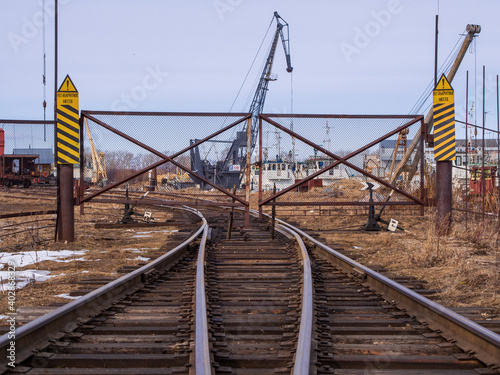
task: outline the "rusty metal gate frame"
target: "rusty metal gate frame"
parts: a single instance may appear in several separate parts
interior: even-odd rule
[[[418,205],[422,208],[420,212],[422,216],[425,203],[424,186],[424,173],[421,174],[420,183],[420,198],[415,197],[394,185],[362,169],[347,161],[349,159],[368,149],[414,124],[420,122],[420,128],[421,134],[419,151],[422,155],[420,162],[421,171],[424,170],[423,143],[426,138],[427,129],[424,125],[424,116],[420,115],[321,115],[283,114],[261,114],[259,117],[259,155],[258,159],[259,173],[259,192],[258,203],[260,216],[262,217],[262,208],[267,205],[272,206],[312,206],[316,205],[325,206],[365,206],[370,205],[370,202],[296,202],[276,202],[275,199],[282,196],[338,165],[342,164],[353,169],[396,192],[401,194],[410,199],[412,201],[398,202],[392,202],[388,200],[384,202],[375,202],[374,204],[378,206],[395,205]],[[275,194],[263,200],[262,195],[262,120],[267,123],[312,147],[330,157],[336,161]],[[336,155],[302,136],[272,120],[271,118],[313,118],[338,119],[342,118],[349,119],[409,119],[406,123],[401,126],[354,151],[342,158]]]
[[[184,112],[125,112],[103,111],[94,111],[82,110],[80,118],[80,160],[84,161],[84,119],[86,118],[104,128],[146,150],[163,159],[150,165],[136,172],[131,175],[86,196],[83,196],[83,186],[81,185],[77,195],[76,204],[79,205],[92,200],[96,197],[159,166],[169,162],[186,172],[200,179],[234,200],[234,203],[218,203],[216,202],[200,203],[200,205],[220,206],[232,206],[243,207],[248,211],[249,207],[249,203],[243,199],[220,187],[177,162],[173,159],[195,147],[232,128],[243,122],[251,119],[251,114],[247,113],[206,113]],[[118,130],[93,116],[95,115],[132,116],[150,116],[193,117],[240,117],[239,119],[226,126],[214,133],[196,142],[172,155],[168,156],[128,135]],[[107,200],[99,200],[100,203],[126,203],[130,201],[105,199]],[[173,201],[168,203],[170,205],[184,205],[188,203],[184,202],[179,202]],[[80,181],[83,181],[83,168],[80,168]],[[166,203],[165,201],[154,201],[153,203]]]

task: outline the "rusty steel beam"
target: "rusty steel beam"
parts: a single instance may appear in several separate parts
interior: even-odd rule
[[[371,205],[382,206],[413,205],[420,205],[420,203],[415,202],[411,201],[395,202],[388,201],[380,202],[368,202],[339,201],[335,202],[270,202],[265,205],[270,206],[367,206]]]
[[[246,207],[249,203],[243,200],[218,186],[201,176],[193,172],[188,168],[172,159],[187,151],[235,126],[251,117],[251,114],[246,114],[244,118],[242,118],[201,140],[192,144],[184,149],[170,156],[168,156],[154,149],[118,130],[112,127],[100,120],[90,115],[89,116],[89,111],[82,111],[82,117],[84,116],[108,130],[114,133],[163,159],[133,174],[132,175],[106,187],[101,190],[81,199],[81,203],[87,202],[95,197],[142,174],[165,163],[170,162],[181,169],[193,175],[228,196],[238,201]]]
[[[39,211],[25,212],[16,213],[4,214],[0,215],[0,219],[10,218],[21,217],[29,216],[44,215],[50,215],[57,214],[57,210],[47,210],[43,211]]]
[[[294,189],[298,186],[308,181],[341,163],[357,171],[366,176],[395,191],[414,201],[418,204],[423,205],[423,202],[388,182],[367,172],[351,163],[346,160],[370,147],[387,138],[401,130],[401,127],[376,140],[355,152],[350,154],[344,158],[338,156],[317,145],[296,133],[290,130],[267,117],[261,115],[265,121],[292,136],[307,144],[328,156],[338,161],[316,172],[302,180],[284,189],[275,195],[270,197],[259,203],[259,205],[264,205],[276,198]],[[413,120],[404,125],[403,124],[403,129],[421,120],[423,116],[410,116]]]
[[[3,124],[17,124],[36,125],[54,125],[56,121],[44,120],[16,120],[0,119],[0,123]]]
[[[260,115],[265,118],[273,117],[278,118],[309,118],[332,119],[414,119],[418,115],[358,115],[336,114],[283,114],[265,113]]]
[[[92,203],[120,204],[127,204],[139,206],[156,206],[161,205],[184,206],[188,206],[192,207],[201,206],[226,207],[241,207],[242,204],[227,202],[196,201],[186,201],[164,200],[143,200],[141,201],[122,198],[112,199],[114,198],[97,198],[92,200]]]
[[[123,116],[154,116],[177,117],[244,117],[249,116],[249,113],[241,113],[219,112],[152,112],[130,111],[131,112],[123,111],[107,111],[89,110],[85,110],[84,113],[90,115],[100,115]]]

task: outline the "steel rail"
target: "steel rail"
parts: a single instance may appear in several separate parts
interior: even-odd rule
[[[25,360],[31,355],[33,350],[41,346],[52,338],[57,337],[59,332],[72,331],[77,327],[79,321],[92,316],[109,307],[122,295],[133,293],[143,285],[143,281],[151,271],[164,269],[181,257],[188,245],[194,241],[201,233],[205,233],[208,225],[204,217],[197,210],[183,208],[201,217],[202,224],[198,230],[182,243],[162,256],[138,269],[115,280],[87,294],[81,298],[67,304],[16,329],[15,333],[16,363],[20,363]],[[3,360],[7,358],[10,344],[12,340],[8,333],[0,336],[0,356]],[[1,363],[0,371],[7,370],[6,363]]]
[[[303,264],[302,291],[302,303],[300,323],[298,340],[296,346],[295,358],[294,362],[293,375],[310,374],[313,328],[314,312],[313,285],[311,265],[307,250],[299,232],[292,228],[281,224],[276,230],[288,237],[292,236],[296,241],[299,247],[299,255]],[[249,210],[252,215],[259,217],[259,212],[255,210]]]
[[[208,232],[208,226],[205,226],[202,237],[197,260],[196,280],[195,331],[195,371],[196,375],[209,375],[212,373],[212,369],[210,357],[210,349],[208,327],[207,310],[205,286],[205,272],[206,244]]]
[[[209,231],[208,225],[204,225],[203,232],[198,252],[196,276],[195,307],[195,375],[208,375],[212,374],[212,362],[210,356],[210,349],[206,298],[205,281],[205,270],[206,248],[206,244]],[[203,217],[199,211],[188,206],[184,206],[185,209],[198,214],[198,216]],[[161,207],[174,209],[175,207],[167,205],[160,205]],[[203,218],[204,223],[206,224],[206,219]]]
[[[311,266],[310,260],[307,251],[306,247],[299,234],[291,229],[281,225],[281,228],[288,230],[295,238],[299,246],[300,251],[299,253],[303,263],[302,307],[298,341],[297,343],[294,364],[293,375],[301,375],[310,373],[310,362],[312,342],[314,312],[313,291],[313,284]]]
[[[450,340],[454,340],[461,349],[474,351],[478,359],[488,365],[500,366],[500,336],[490,330],[415,292],[376,272],[334,250],[297,228],[281,220],[275,219],[281,224],[293,230],[325,252],[335,265],[350,273],[356,268],[358,274],[362,275],[367,283],[387,300],[396,302],[409,311],[419,319],[426,321],[431,329],[442,331],[442,336]]]

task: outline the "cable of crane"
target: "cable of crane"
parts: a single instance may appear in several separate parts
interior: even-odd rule
[[[242,83],[232,104],[229,110],[229,112],[231,112],[244,86],[248,78],[256,60],[265,41],[271,27],[274,20],[274,17],[273,17],[263,38],[256,54],[250,66]],[[234,127],[231,132],[231,137],[234,138],[236,131]],[[222,125],[223,127],[226,123],[226,119]],[[218,137],[215,138],[218,139]]]
[[[443,63],[442,64],[439,70],[438,77],[445,73],[449,71],[460,50],[460,46],[466,36],[462,33],[461,35]],[[412,108],[409,113],[411,114],[415,114],[420,112],[422,108],[428,100],[431,94],[434,87],[434,80],[433,78],[424,90],[419,98],[415,104]]]
[[[461,36],[448,56],[445,61],[440,67],[438,76],[439,76],[449,70],[459,51],[459,46],[462,41],[463,37]],[[410,114],[414,114],[419,112],[423,106],[427,101],[431,94],[434,86],[434,79],[432,79],[413,108],[411,109]]]
[[[449,70],[453,62],[456,58],[460,49],[460,45],[463,40],[464,36],[462,35],[458,40],[453,48],[441,66],[439,70],[438,76],[439,76]],[[418,113],[421,109],[430,96],[432,92],[434,85],[434,79],[431,79],[428,85],[415,105],[410,112],[412,114]]]
[[[232,110],[238,98],[249,75],[258,56],[266,38],[271,27],[274,19],[274,16],[266,32],[257,52],[246,75],[241,86],[240,87],[236,96],[230,108],[229,113]]]

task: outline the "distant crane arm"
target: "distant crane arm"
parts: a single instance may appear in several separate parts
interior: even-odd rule
[[[285,54],[287,65],[287,72],[291,73],[293,71],[293,67],[291,65],[290,49],[289,40],[289,26],[287,22],[279,16],[277,12],[275,12],[274,15],[276,18],[279,25],[279,20],[283,21],[283,25],[280,29],[280,35],[282,42]],[[283,31],[283,30],[286,25],[286,37]]]

